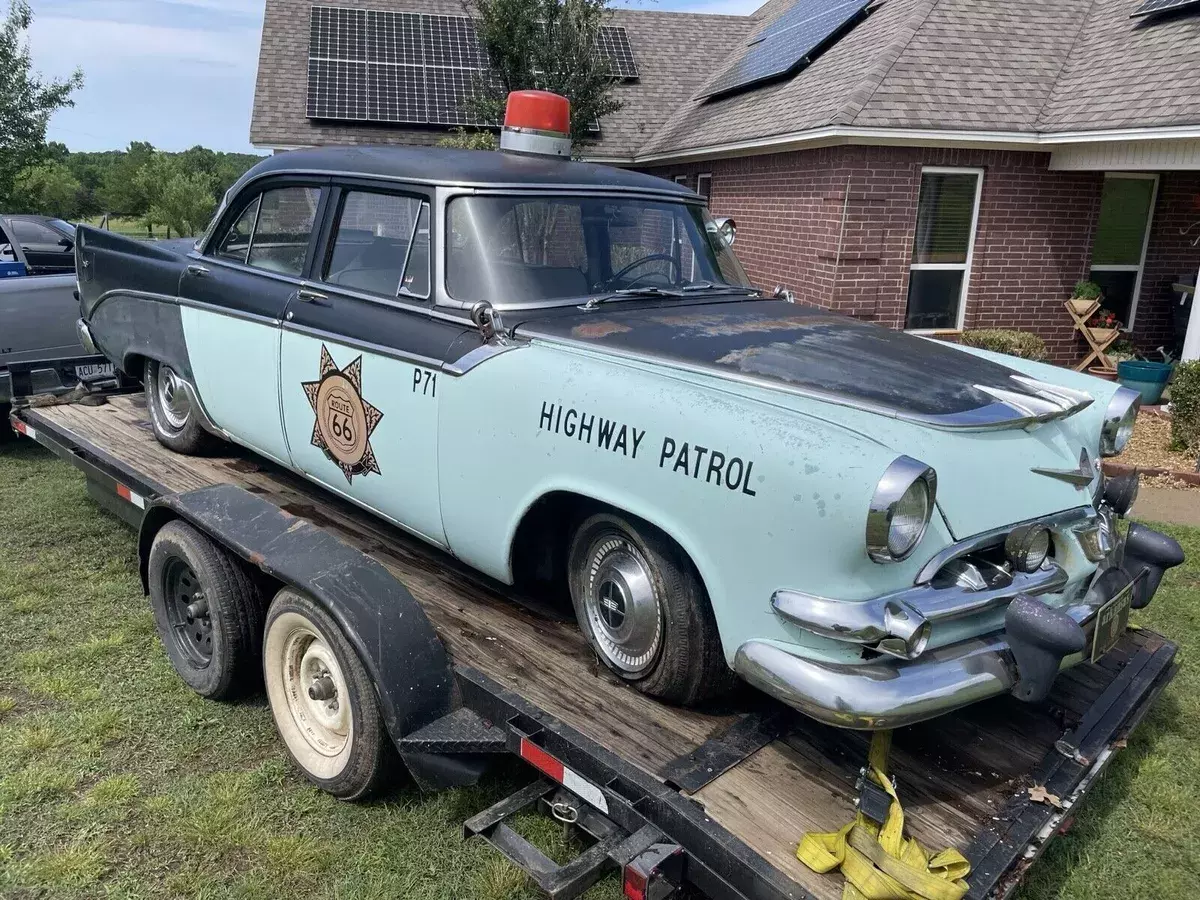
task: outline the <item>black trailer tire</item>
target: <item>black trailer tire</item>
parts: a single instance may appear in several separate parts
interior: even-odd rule
[[[187,455],[203,455],[215,447],[217,439],[202,427],[197,410],[193,408],[181,383],[182,379],[171,367],[148,358],[145,363],[143,383],[153,431],[159,442],[173,451]]]
[[[669,702],[690,705],[728,693],[737,680],[726,664],[717,627],[705,588],[691,561],[672,539],[648,523],[610,511],[588,516],[576,530],[568,555],[568,576],[571,595],[581,629],[603,663],[642,692]]]
[[[232,698],[257,687],[262,635],[263,602],[259,591],[242,563],[185,521],[177,520],[166,523],[155,535],[148,557],[147,582],[156,625],[170,662],[183,681],[203,697],[216,700]]]
[[[287,587],[277,594],[268,611],[263,652],[264,679],[274,720],[291,760],[313,784],[341,800],[362,800],[382,790],[395,770],[396,752],[387,731],[373,683],[364,665],[336,622],[311,598]]]

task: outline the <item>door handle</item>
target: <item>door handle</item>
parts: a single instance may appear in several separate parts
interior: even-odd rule
[[[186,268],[187,273],[195,277],[201,278],[209,276],[211,273],[210,269],[204,266],[196,264],[189,264]]]
[[[299,302],[311,303],[317,305],[328,305],[328,298],[325,294],[306,288],[302,288],[298,290],[296,297]]]

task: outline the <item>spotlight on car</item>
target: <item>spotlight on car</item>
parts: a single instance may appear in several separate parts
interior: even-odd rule
[[[1138,496],[1140,482],[1139,473],[1135,470],[1125,474],[1106,478],[1103,489],[1103,499],[1117,515],[1124,516],[1131,510]]]
[[[1140,406],[1141,398],[1140,392],[1121,386],[1110,400],[1103,420],[1100,447],[1102,456],[1109,457],[1119,454],[1126,446],[1132,434]]]
[[[1004,548],[1006,556],[1016,571],[1031,573],[1038,570],[1049,555],[1051,544],[1050,530],[1044,525],[1031,524],[1015,528],[1005,540]]]

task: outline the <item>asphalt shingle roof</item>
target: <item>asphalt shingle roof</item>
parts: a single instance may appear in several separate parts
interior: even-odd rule
[[[866,18],[794,77],[712,100],[695,99],[696,92],[744,48],[749,37],[788,8],[793,0],[769,0],[753,16],[721,16],[624,9],[614,9],[614,24],[625,25],[642,77],[616,89],[626,107],[602,121],[602,140],[586,150],[590,157],[623,159],[667,156],[696,149],[771,138],[829,126],[1038,133],[1200,124],[1200,12],[1194,10],[1139,21],[1128,18],[1137,0],[880,0]],[[305,119],[308,16],[313,0],[268,0],[251,136],[253,143],[265,146],[355,142],[433,143],[445,132],[377,126],[340,126]],[[461,0],[337,0],[340,5],[461,15]]]

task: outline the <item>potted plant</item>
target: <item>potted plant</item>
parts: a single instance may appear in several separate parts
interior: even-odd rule
[[[1087,320],[1086,324],[1094,341],[1102,347],[1112,342],[1116,335],[1125,326],[1112,310],[1100,309],[1091,315]]]
[[[1075,313],[1082,317],[1093,313],[1099,305],[1102,298],[1102,290],[1098,284],[1092,281],[1082,280],[1076,283],[1071,297],[1068,302]]]

